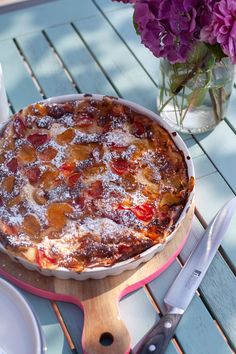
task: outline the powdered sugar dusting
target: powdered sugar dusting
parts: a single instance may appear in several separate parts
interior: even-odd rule
[[[136,191],[133,193],[132,194],[133,204],[134,206],[142,204],[147,201],[148,198],[143,195],[139,189],[138,191]]]
[[[12,225],[16,225],[20,226],[22,223],[23,219],[22,215],[19,214],[19,211],[17,207],[12,207],[11,209],[11,213],[9,216],[7,210],[4,206],[0,208],[0,215],[1,215],[3,219],[7,220]]]
[[[22,193],[24,197],[24,205],[28,213],[31,213],[37,215],[37,216],[41,222],[41,223],[45,225],[47,221],[46,214],[47,209],[46,206],[41,205],[37,204],[33,197],[34,188],[28,183],[22,188]]]
[[[101,135],[96,133],[90,134],[82,132],[79,130],[77,130],[76,133],[76,135],[73,141],[73,143],[77,144],[82,143],[88,143],[99,142],[101,138]]]
[[[117,129],[118,130],[114,130],[103,135],[102,140],[105,143],[109,146],[109,145],[113,145],[123,147],[128,147],[132,142],[133,138],[128,132],[124,132]]]
[[[65,155],[66,149],[65,147],[58,144],[55,141],[51,140],[50,142],[50,146],[54,148],[57,152],[57,153],[56,157],[51,161],[58,169],[60,167],[65,159]]]
[[[107,218],[93,218],[89,217],[84,219],[80,227],[80,231],[81,235],[85,234],[89,232],[93,234],[93,235],[106,237],[106,235],[118,234],[122,234],[123,232],[127,232],[127,227],[123,226],[125,225],[118,224],[112,220],[111,220]]]
[[[10,129],[6,129],[6,133],[0,141],[2,160],[0,164],[0,183],[4,188],[0,188],[0,218],[9,226],[15,226],[14,230],[5,225],[8,242],[18,246],[32,244],[40,250],[45,250],[48,255],[46,263],[50,263],[50,257],[61,265],[81,270],[85,266],[108,265],[118,259],[124,259],[144,250],[155,242],[153,234],[158,238],[165,228],[166,219],[160,227],[162,220],[155,224],[154,219],[158,213],[159,201],[165,192],[165,169],[168,169],[168,189],[179,195],[187,195],[187,181],[184,162],[176,167],[174,162],[167,163],[166,158],[171,149],[172,140],[161,145],[161,138],[166,139],[166,134],[159,134],[157,143],[154,136],[146,132],[163,128],[150,128],[154,123],[148,119],[139,115],[136,122],[136,113],[126,109],[116,102],[113,107],[112,99],[97,101],[89,98],[78,102],[67,102],[59,104],[40,103],[25,110],[20,119],[15,116],[17,124]],[[32,222],[36,220],[33,226],[37,230],[37,222],[41,224],[37,241],[26,234],[28,225],[25,217],[30,214],[35,217]],[[179,189],[170,183],[173,173],[179,173],[183,181]],[[148,228],[152,221],[152,239],[146,238]],[[176,213],[173,217],[173,210],[166,216],[174,218],[180,210],[175,206]],[[38,138],[43,134],[47,134],[47,141]],[[30,148],[23,150],[19,148],[25,144]],[[35,139],[26,139],[32,134]]]

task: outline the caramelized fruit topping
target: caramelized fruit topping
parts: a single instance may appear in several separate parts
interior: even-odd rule
[[[26,164],[35,162],[37,157],[36,154],[35,148],[33,146],[27,145],[21,145],[18,152],[18,156],[22,164]]]
[[[58,135],[57,135],[56,139],[57,143],[61,145],[65,145],[71,142],[73,139],[75,135],[75,134],[74,130],[70,128],[70,129],[65,130],[64,132]]]
[[[15,177],[13,176],[8,176],[3,179],[1,187],[7,192],[10,193],[12,192],[14,187]]]
[[[29,235],[34,237],[35,239],[40,234],[40,230],[41,228],[40,223],[38,219],[35,215],[31,214],[29,214],[25,216],[23,222],[23,229],[25,233]]]
[[[68,215],[73,212],[73,208],[67,203],[53,203],[49,205],[47,212],[48,218],[48,224],[57,230],[61,230],[66,224],[67,220],[67,215]]]

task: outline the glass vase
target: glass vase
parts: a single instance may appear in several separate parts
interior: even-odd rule
[[[180,132],[193,134],[200,133],[214,129],[220,121],[224,119],[228,103],[232,89],[234,73],[234,66],[229,59],[225,57],[216,62],[212,55],[208,53],[200,56],[193,56],[190,60],[185,63],[180,63],[172,64],[164,59],[160,59],[160,77],[157,100],[157,106],[160,116],[172,126],[176,130]]]

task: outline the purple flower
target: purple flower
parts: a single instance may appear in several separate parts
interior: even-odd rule
[[[206,42],[212,44],[219,43],[224,53],[225,54],[230,57],[233,63],[236,63],[236,2],[233,0],[221,0],[214,3],[213,9],[212,20],[209,26],[204,26],[201,32],[201,39]]]
[[[115,1],[121,1],[125,3],[134,3],[134,20],[141,38],[141,42],[157,57],[163,57],[167,59],[172,63],[181,62],[186,62],[195,45],[201,41],[212,45],[216,44],[220,45],[225,55],[230,57],[233,63],[236,63],[236,0],[112,0]]]
[[[206,17],[202,16],[209,8],[206,6],[207,0],[136,0],[134,7],[134,19],[137,24],[141,37],[142,43],[157,57],[166,57],[171,63],[180,62],[185,62],[189,54],[199,37],[201,26],[202,26],[201,21],[208,24]]]

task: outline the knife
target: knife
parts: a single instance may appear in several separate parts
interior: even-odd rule
[[[159,321],[156,325],[154,325],[144,337],[138,347],[137,354],[164,354],[169,343],[175,332],[177,326],[193,297],[205,274],[218,248],[229,225],[236,206],[236,197],[235,197],[223,206],[223,208],[218,212],[205,231],[203,236],[198,244],[189,257],[184,266],[171,286],[165,296],[164,301],[166,306],[167,312]]]

